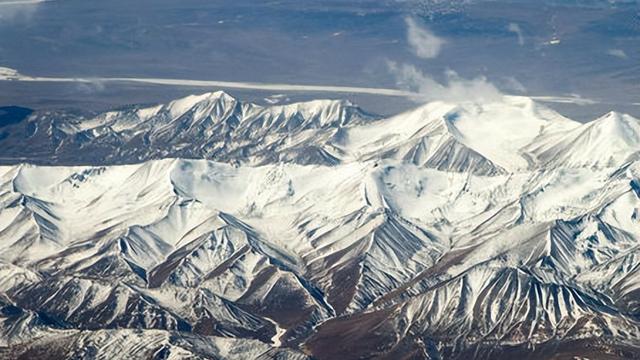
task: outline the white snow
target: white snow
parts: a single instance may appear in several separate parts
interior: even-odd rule
[[[282,343],[281,342],[281,337],[285,334],[287,330],[283,328],[276,322],[272,319],[265,317],[265,319],[272,323],[276,329],[276,333],[274,335],[271,339],[272,345],[275,347],[281,347]]]
[[[295,116],[304,114],[304,121],[319,122],[320,128],[310,127],[302,138],[288,139],[291,149],[299,143],[333,148],[342,161],[335,165],[304,165],[275,161],[256,166],[200,160],[168,159],[116,166],[47,166],[21,165],[0,167],[0,290],[41,282],[41,274],[64,274],[63,281],[78,281],[64,311],[69,316],[82,306],[96,307],[111,299],[109,320],[122,316],[133,293],[184,318],[197,321],[196,303],[217,319],[237,327],[259,327],[270,321],[277,331],[268,344],[245,340],[257,354],[282,345],[286,321],[256,316],[234,306],[236,301],[261,303],[284,288],[305,294],[302,302],[311,308],[321,302],[307,293],[302,280],[319,289],[328,305],[315,313],[314,325],[334,315],[378,309],[382,297],[389,294],[398,316],[417,329],[449,329],[446,324],[458,324],[468,338],[485,336],[490,329],[498,334],[516,324],[547,326],[564,335],[570,321],[593,318],[596,306],[589,296],[598,290],[606,301],[639,290],[638,253],[640,206],[638,184],[640,176],[640,122],[629,115],[611,113],[588,124],[578,124],[525,98],[506,98],[500,102],[484,104],[434,102],[398,116],[351,124],[343,117],[345,102],[319,101],[270,107],[243,104],[241,121],[264,120],[260,125],[286,128]],[[133,125],[166,116],[164,126],[171,127],[186,111],[197,114],[189,126],[213,113],[226,113],[236,100],[223,93],[209,93],[177,100],[168,105],[106,113],[77,126],[76,130],[131,129]],[[623,315],[604,312],[578,331],[633,330]],[[83,273],[101,262],[122,267],[113,287]],[[240,357],[237,340],[215,338],[209,351],[223,357]],[[350,291],[341,310],[335,304],[336,273],[350,272],[344,286]],[[437,150],[452,141],[463,155],[461,165]],[[468,164],[483,157],[498,171],[479,174]],[[147,333],[154,345],[169,344],[165,333]],[[100,336],[114,335],[114,343],[128,344],[123,332],[102,332]],[[190,353],[172,343],[176,358]],[[530,339],[543,342],[547,333],[538,333]],[[45,305],[55,300],[55,292],[42,300]],[[344,134],[339,140],[332,138],[337,128]],[[530,312],[519,312],[519,306],[536,308]],[[147,321],[154,316],[148,311],[140,315]],[[524,341],[521,334],[505,341]],[[90,338],[96,343],[106,343],[103,338]],[[430,160],[437,156],[437,167]]]

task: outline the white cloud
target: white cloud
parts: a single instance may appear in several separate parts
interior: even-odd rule
[[[105,90],[106,86],[104,81],[97,79],[89,79],[89,81],[83,82],[76,82],[76,90],[84,94],[92,94],[99,93]]]
[[[514,77],[510,76],[506,76],[506,77],[501,78],[499,82],[498,83],[500,87],[504,90],[509,91],[513,91],[517,93],[526,93],[527,91],[526,87],[519,81]]]
[[[14,69],[6,67],[0,67],[0,80],[10,80],[17,79],[20,75],[18,71]]]
[[[437,57],[446,41],[438,37],[425,27],[419,25],[416,21],[411,18],[406,18],[405,21],[407,25],[407,40],[415,54],[420,58],[429,59]]]
[[[500,100],[503,96],[499,90],[484,77],[478,77],[470,80],[462,78],[453,71],[446,72],[446,81],[442,84],[412,65],[404,64],[400,64],[390,61],[387,64],[390,72],[394,75],[398,86],[410,92],[417,93],[413,98],[416,102],[424,102],[440,100],[447,101],[465,101],[488,102]]]
[[[521,46],[525,45],[524,44],[524,36],[522,31],[520,27],[517,23],[510,23],[507,28],[508,30],[509,31],[516,34],[518,39],[518,44]]]
[[[470,80],[462,78],[455,72],[450,70],[445,73],[445,82],[439,82],[429,75],[424,73],[413,65],[407,64],[400,64],[393,61],[388,61],[387,66],[390,73],[395,77],[397,85],[408,93],[413,94],[411,98],[417,102],[424,102],[440,100],[447,101],[466,101],[489,102],[501,99],[503,95],[499,90],[484,77],[478,77]],[[433,34],[425,27],[419,25],[413,18],[406,18],[407,30],[407,40],[412,49],[417,56],[426,59],[436,58],[439,54],[446,41]]]
[[[621,49],[611,49],[607,51],[607,55],[608,53],[609,55],[623,59],[627,59],[628,57],[625,51]]]

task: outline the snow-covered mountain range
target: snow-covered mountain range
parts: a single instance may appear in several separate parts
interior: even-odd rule
[[[256,166],[283,162],[307,165],[332,165],[381,159],[397,159],[420,166],[446,171],[469,172],[480,175],[502,174],[555,167],[614,167],[636,158],[640,149],[640,127],[636,118],[613,112],[586,124],[575,122],[525,97],[504,97],[503,101],[485,104],[433,102],[396,116],[384,119],[367,113],[347,101],[322,100],[266,107],[239,101],[222,91],[179,99],[167,104],[148,107],[137,106],[90,116],[64,112],[37,112],[25,121],[1,128],[0,145],[4,149],[0,162],[6,164],[23,163],[69,165],[138,163],[147,160],[169,158],[207,159],[216,161]]]
[[[345,101],[320,101],[265,107],[241,102],[219,91],[151,107],[135,107],[88,116],[61,112],[37,112],[20,123],[2,127],[0,165],[0,354],[5,357],[102,358],[286,358],[290,359],[413,358],[438,359],[461,358],[633,358],[640,350],[640,120],[614,112],[582,125],[526,98],[510,97],[489,104],[433,102],[388,119],[374,116]]]

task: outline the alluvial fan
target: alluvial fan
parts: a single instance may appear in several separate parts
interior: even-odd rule
[[[0,172],[0,356],[8,358],[224,358],[293,359],[420,358],[424,359],[511,358],[632,358],[640,353],[640,160],[640,120],[613,112],[586,124],[572,121],[524,97],[507,97],[491,103],[431,103],[389,118],[374,116],[344,101],[316,101],[267,107],[241,102],[221,91],[177,100],[165,105],[127,108],[89,116],[63,112],[36,111],[21,122],[4,127]]]

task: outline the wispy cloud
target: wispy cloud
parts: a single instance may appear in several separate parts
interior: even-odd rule
[[[523,46],[525,41],[524,42],[524,37],[523,32],[518,23],[510,23],[507,28],[507,30],[517,35],[518,43],[521,46]]]
[[[406,18],[405,21],[407,25],[407,40],[413,51],[419,58],[430,59],[437,57],[446,41],[437,36],[425,27],[420,25],[412,18]]]
[[[438,100],[461,101],[487,101],[498,100],[502,95],[499,90],[484,77],[478,77],[470,80],[461,78],[453,70],[445,73],[446,81],[441,83],[411,65],[387,62],[389,69],[396,77],[399,89],[319,85],[284,84],[280,83],[255,83],[208,80],[153,78],[79,77],[37,77],[24,75],[13,69],[0,66],[0,81],[33,82],[46,82],[77,83],[76,89],[81,92],[88,93],[99,92],[105,89],[106,85],[113,83],[137,83],[157,85],[197,87],[218,89],[223,88],[264,90],[269,91],[347,93],[402,97],[410,98],[418,102],[422,102]],[[596,102],[573,95],[568,97],[564,96],[556,97],[544,96],[531,98],[542,102],[588,104]]]
[[[627,59],[628,57],[625,51],[621,49],[611,49],[607,51],[607,55],[608,53],[609,55],[623,59]]]
[[[395,78],[397,86],[408,93],[412,94],[411,98],[417,102],[424,102],[440,100],[449,101],[491,101],[499,99],[502,95],[499,90],[484,77],[478,77],[470,80],[462,78],[455,72],[451,70],[446,72],[444,81],[440,82],[413,65],[398,63],[394,61],[387,61],[388,70]],[[438,56],[445,41],[431,32],[426,27],[419,25],[413,18],[406,18],[407,32],[407,41],[414,53],[419,57],[425,59],[432,59]]]
[[[51,0],[0,0],[0,22],[4,22],[5,24],[11,21],[22,20],[29,20],[37,9],[38,6],[42,3]]]
[[[439,82],[429,75],[416,68],[415,66],[406,64],[399,64],[390,60],[387,64],[390,72],[395,76],[398,86],[408,92],[416,94],[412,98],[417,102],[425,102],[438,100],[449,101],[466,101],[489,102],[501,99],[502,95],[500,91],[484,77],[478,77],[470,80],[462,78],[455,72],[450,70],[445,73],[445,82]]]
[[[93,81],[81,82],[76,82],[76,89],[81,93],[86,95],[99,93],[105,90],[106,86],[104,81],[94,79]]]
[[[527,91],[526,87],[519,81],[514,77],[510,76],[506,76],[501,78],[498,83],[500,87],[501,88],[507,91],[511,91],[513,92],[523,94],[521,93],[526,93]]]

